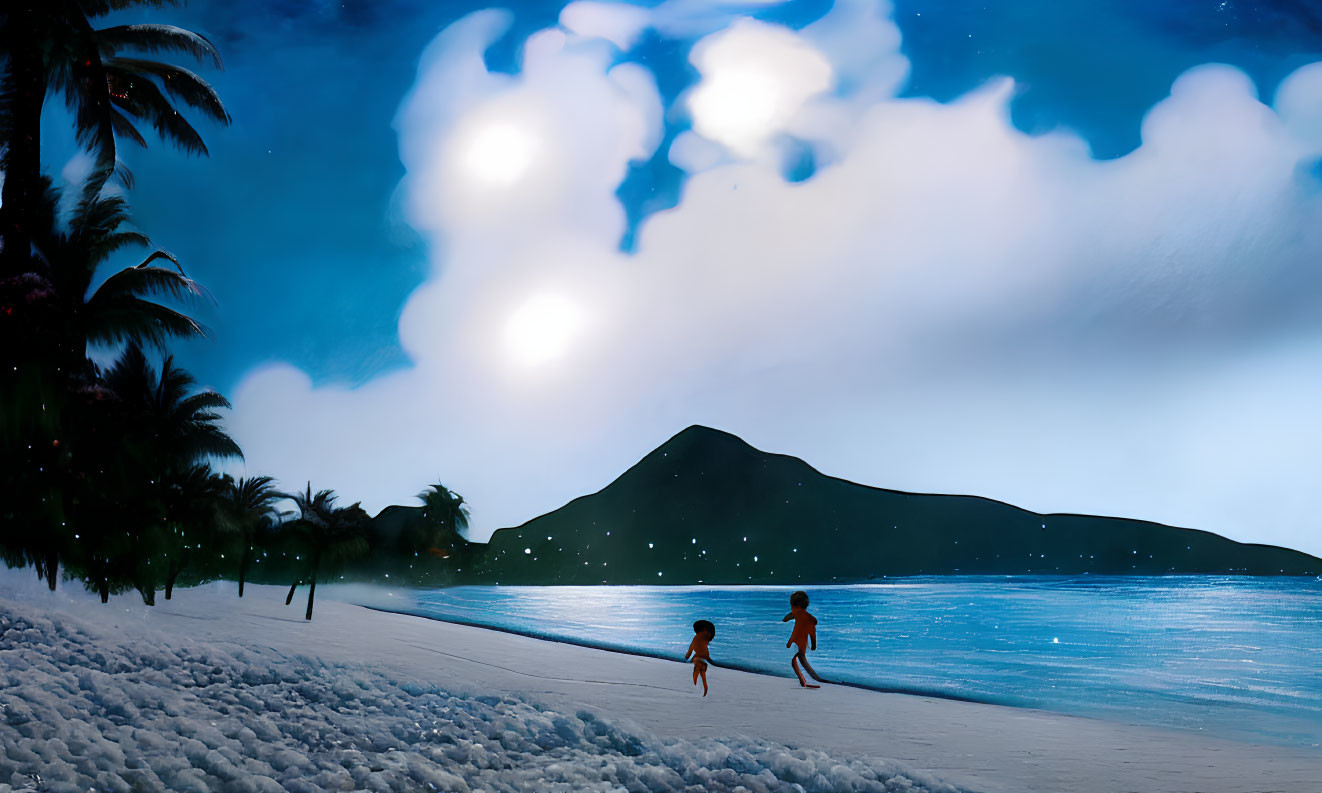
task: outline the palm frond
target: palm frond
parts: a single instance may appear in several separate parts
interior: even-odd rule
[[[157,388],[156,401],[163,412],[179,413],[178,407],[196,382],[193,376],[185,370],[175,365],[173,355],[166,355],[163,361]]]
[[[147,147],[147,141],[136,128],[130,118],[117,108],[111,107],[111,115],[112,131],[117,135],[133,142],[143,148]]]
[[[206,156],[209,152],[197,131],[180,115],[150,79],[108,66],[106,71],[111,83],[111,100],[116,106],[134,117],[150,122],[158,136],[189,154]]]
[[[231,409],[232,405],[227,398],[215,391],[204,390],[187,397],[180,404],[180,410],[186,415],[221,409]],[[215,415],[209,413],[205,415]]]
[[[98,299],[109,300],[120,297],[156,295],[165,294],[177,299],[185,299],[199,296],[201,291],[196,282],[172,270],[149,266],[138,266],[121,270],[108,277],[97,289],[88,302],[90,308]]]
[[[157,259],[163,258],[173,263],[181,276],[186,276],[176,257],[169,253],[163,250],[157,249],[135,267],[144,268]],[[202,288],[197,286],[199,290]]]
[[[98,262],[103,261],[116,252],[128,246],[144,247],[151,244],[150,240],[144,233],[133,231],[117,232],[106,235],[89,246],[90,258]]]
[[[179,450],[184,458],[195,459],[207,458],[218,459],[232,458],[243,459],[243,454],[238,444],[218,427],[209,426],[202,428],[193,428]]]
[[[108,60],[107,71],[135,75],[138,80],[148,80],[154,77],[160,81],[159,85],[169,94],[220,123],[229,124],[231,119],[214,88],[199,76],[184,68],[151,60],[118,57]]]
[[[187,315],[156,303],[135,297],[118,296],[101,302],[94,307],[89,304],[89,315],[86,329],[88,341],[93,343],[112,344],[134,340],[160,347],[170,338],[204,337],[210,333],[205,327]]]
[[[270,476],[262,475],[257,477],[241,478],[231,485],[231,499],[244,510],[259,515],[264,515],[271,511],[274,502],[284,497],[275,486],[275,479]]]
[[[101,194],[100,192],[88,192],[85,186],[83,195],[75,208],[70,224],[73,233],[78,236],[85,237],[97,234],[107,234],[113,232],[122,224],[128,221],[129,216],[127,199],[122,196]]]
[[[285,498],[293,501],[299,513],[298,522],[305,524],[301,528],[314,531],[323,529],[329,525],[335,508],[334,505],[337,498],[333,490],[326,489],[318,491],[314,496],[308,481],[306,489],[303,493],[281,494]]]
[[[85,17],[75,14],[70,14],[58,43],[63,51],[60,57],[51,58],[48,79],[51,90],[64,96],[66,105],[74,117],[74,125],[77,141],[94,154],[96,168],[92,181],[102,185],[113,171],[115,159],[115,146],[111,113],[110,98],[106,91],[87,88],[107,84],[108,74],[96,45],[92,30]]]
[[[157,24],[138,24],[117,26],[96,30],[94,35],[103,56],[108,58],[117,54],[120,50],[127,49],[153,53],[164,52],[179,52],[190,55],[199,61],[209,61],[215,68],[224,69],[219,53],[211,41],[197,33],[171,25]]]

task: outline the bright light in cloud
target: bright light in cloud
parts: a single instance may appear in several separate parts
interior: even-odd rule
[[[753,68],[732,68],[717,72],[696,91],[691,101],[696,127],[706,135],[738,147],[757,141],[771,130],[783,100],[774,76]]]
[[[509,16],[483,11],[453,25],[430,47],[398,118],[406,217],[429,241],[434,269],[401,311],[399,340],[416,364],[352,389],[318,385],[287,365],[258,370],[236,389],[233,428],[252,470],[339,489],[374,510],[409,498],[438,474],[472,504],[477,539],[601,488],[666,438],[693,422],[724,428],[767,450],[798,455],[828,474],[897,489],[978,494],[1040,511],[1088,512],[1149,519],[1322,553],[1318,402],[1322,400],[1322,192],[1311,169],[1322,146],[1322,66],[1305,67],[1283,82],[1275,107],[1263,103],[1241,71],[1205,66],[1186,72],[1144,119],[1141,147],[1118,160],[1093,161],[1084,142],[1067,131],[1028,137],[1009,123],[1014,80],[999,80],[947,103],[894,96],[906,69],[897,30],[868,2],[837,1],[827,17],[797,33],[760,22],[727,19],[691,51],[702,80],[685,99],[694,125],[667,153],[691,171],[677,206],[646,220],[631,256],[617,249],[626,222],[616,193],[632,162],[650,156],[661,140],[665,114],[651,76],[577,18],[581,32],[533,36],[518,76],[488,72],[482,53],[505,32]],[[790,135],[829,154],[811,178],[791,185],[767,150]],[[494,361],[573,373],[537,389],[511,388]],[[497,153],[467,160],[483,129],[511,125],[482,144]],[[665,20],[678,26],[677,10],[718,6],[671,0]],[[517,190],[475,190],[511,177]]]
[[[464,149],[463,160],[467,172],[479,181],[502,187],[510,185],[526,173],[533,162],[538,150],[538,143],[533,135],[511,123],[494,123],[473,131]]]
[[[780,131],[810,97],[829,89],[833,73],[829,61],[817,50],[786,28],[742,19],[724,32],[709,37],[696,45],[690,58],[703,76],[689,99],[694,129],[705,137],[720,142],[741,153],[752,153],[758,145]]]
[[[551,362],[564,356],[582,326],[582,313],[576,304],[564,296],[555,294],[543,294],[532,297],[518,307],[510,317],[506,326],[506,341],[514,361],[527,366],[535,366]]]

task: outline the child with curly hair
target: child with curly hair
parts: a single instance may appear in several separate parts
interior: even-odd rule
[[[708,665],[712,662],[709,656],[708,645],[715,637],[715,628],[712,622],[705,620],[698,620],[693,625],[695,635],[684,657],[687,662],[691,654],[693,658],[693,682],[696,687],[699,677],[701,677],[704,697],[709,693],[706,672]]]
[[[820,688],[820,686],[807,683],[799,666],[800,662],[810,676],[818,682],[828,682],[819,677],[807,660],[806,651],[810,641],[812,650],[816,651],[816,631],[817,619],[807,611],[809,597],[805,591],[796,591],[790,596],[791,611],[783,618],[782,622],[793,620],[795,624],[790,637],[786,644],[787,649],[793,644],[798,644],[798,650],[790,663],[801,685],[806,688]]]

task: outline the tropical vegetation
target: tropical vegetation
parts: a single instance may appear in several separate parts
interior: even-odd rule
[[[128,193],[134,181],[117,154],[123,140],[145,147],[144,127],[188,154],[207,155],[207,146],[180,110],[225,126],[231,118],[213,88],[190,70],[150,56],[180,54],[219,69],[220,56],[210,41],[188,30],[164,24],[102,25],[106,17],[128,8],[179,6],[179,0],[49,0],[9,4],[0,15],[0,166],[4,169],[0,206],[0,495],[0,558],[11,567],[29,568],[53,591],[61,580],[78,583],[107,602],[112,594],[136,591],[146,605],[173,598],[176,586],[221,578],[236,579],[240,597],[248,581],[292,582],[288,603],[300,583],[308,584],[307,619],[311,619],[317,582],[336,576],[388,574],[423,552],[455,559],[467,545],[460,534],[469,518],[462,498],[439,483],[422,495],[424,506],[387,543],[358,503],[341,507],[330,490],[283,494],[270,476],[233,476],[217,468],[242,460],[242,451],[223,426],[228,399],[199,385],[168,351],[171,343],[210,335],[191,312],[208,294],[172,255],[131,222]],[[88,178],[57,188],[41,155],[42,109],[50,96],[64,99],[78,141],[95,164]],[[290,515],[277,507],[288,498],[297,509]]]

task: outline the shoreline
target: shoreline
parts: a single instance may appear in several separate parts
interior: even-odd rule
[[[174,599],[149,609],[125,595],[104,606],[84,593],[65,589],[53,594],[13,575],[0,577],[0,596],[12,612],[70,616],[143,651],[181,653],[203,678],[217,669],[246,663],[262,685],[280,665],[295,663],[306,671],[272,691],[296,708],[318,708],[330,726],[343,723],[334,708],[370,706],[379,687],[354,694],[370,675],[388,681],[399,724],[410,726],[420,718],[412,713],[433,686],[449,693],[451,708],[501,708],[505,697],[532,704],[525,725],[567,719],[578,725],[607,723],[621,734],[644,736],[658,752],[684,747],[673,768],[685,768],[696,757],[699,770],[715,772],[723,758],[762,751],[777,775],[806,758],[825,774],[835,767],[911,770],[923,779],[942,780],[968,793],[1316,793],[1322,769],[1319,750],[1246,743],[1160,728],[1141,727],[1037,710],[835,686],[804,690],[789,678],[716,667],[705,700],[676,661],[609,651],[361,606],[330,598],[318,601],[312,622],[303,621],[301,605],[284,606],[285,587],[254,584],[241,600],[226,583],[178,591]],[[427,758],[428,745],[413,741],[372,762]],[[120,665],[126,687],[144,686],[141,667]],[[317,677],[320,694],[303,696],[302,675]],[[272,745],[259,742],[247,750],[274,758]],[[584,755],[565,768],[578,769],[603,757]],[[496,751],[502,731],[478,739]],[[306,733],[292,722],[282,742]],[[32,681],[33,697],[48,697],[47,689]],[[530,754],[519,762],[542,763],[541,755]],[[838,785],[808,789],[876,789]],[[296,749],[315,760],[315,747]],[[101,728],[102,740],[121,728]],[[232,679],[249,686],[247,674]]]
[[[359,603],[351,604],[372,611],[428,620],[453,625],[497,632],[542,641],[627,656],[633,656],[677,663],[687,666],[689,662],[662,653],[585,641],[577,641],[501,626],[454,618],[448,618],[402,609],[394,609]],[[1016,705],[991,699],[982,699],[928,690],[886,687],[850,681],[824,680],[829,685],[878,693],[921,697],[967,703],[1036,710],[1063,716],[1074,716],[1074,714]],[[736,671],[775,679],[795,680],[794,676],[742,664],[720,662],[711,664],[714,668]]]

